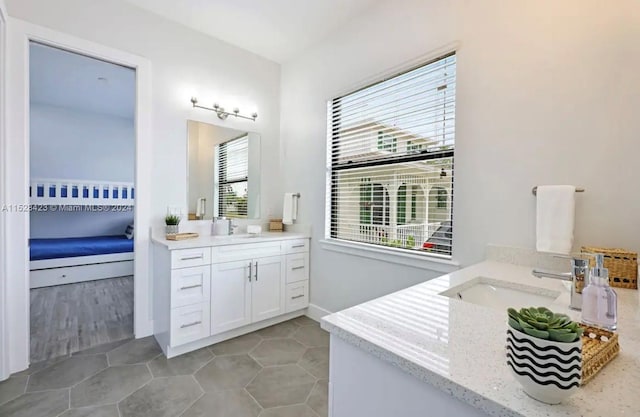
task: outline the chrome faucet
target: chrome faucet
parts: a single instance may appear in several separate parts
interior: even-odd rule
[[[571,299],[569,307],[574,310],[581,310],[582,306],[582,291],[588,279],[589,261],[578,257],[570,257],[571,265],[571,271],[563,273],[558,272],[535,269],[531,273],[538,278],[549,278],[562,280],[571,282]]]

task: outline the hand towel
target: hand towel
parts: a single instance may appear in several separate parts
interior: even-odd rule
[[[206,199],[201,197],[197,199],[196,210],[196,218],[201,219],[206,213]]]
[[[282,223],[288,225],[292,225],[294,220],[296,220],[297,216],[297,197],[294,195],[297,193],[285,193],[284,197],[283,208],[283,218]]]
[[[567,185],[557,185],[555,186],[538,186],[537,191],[537,242],[536,247],[538,252],[546,252],[562,254],[570,254],[573,245],[575,214],[575,187]]]

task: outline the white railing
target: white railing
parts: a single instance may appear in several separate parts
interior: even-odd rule
[[[420,249],[424,243],[435,233],[440,226],[442,222],[429,223],[409,224],[394,226],[363,224],[343,224],[338,227],[338,237],[349,240],[353,240],[367,243],[414,249]]]
[[[56,179],[31,179],[29,191],[30,199],[30,203],[36,205],[72,205],[133,206],[135,201],[135,188],[133,183],[122,182],[80,180]]]

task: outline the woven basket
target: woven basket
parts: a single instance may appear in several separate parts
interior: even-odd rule
[[[588,326],[581,324],[584,329],[584,333],[582,339],[582,378],[581,385],[585,386],[605,365],[611,361],[618,355],[620,348],[617,334],[606,330]],[[595,339],[588,336],[591,334],[596,335]],[[607,341],[602,340],[602,336],[606,337]]]
[[[582,247],[582,252],[592,254],[600,253],[604,255],[604,267],[609,270],[609,281],[611,286],[615,287],[631,289],[638,289],[638,265],[637,254],[623,249],[613,249],[594,247]],[[592,257],[590,260],[590,266],[594,266],[595,261]]]

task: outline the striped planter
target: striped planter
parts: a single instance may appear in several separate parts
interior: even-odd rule
[[[528,395],[535,399],[548,404],[558,404],[579,388],[582,374],[582,339],[572,343],[564,343],[536,338],[509,327],[507,331],[506,358],[509,369]]]

